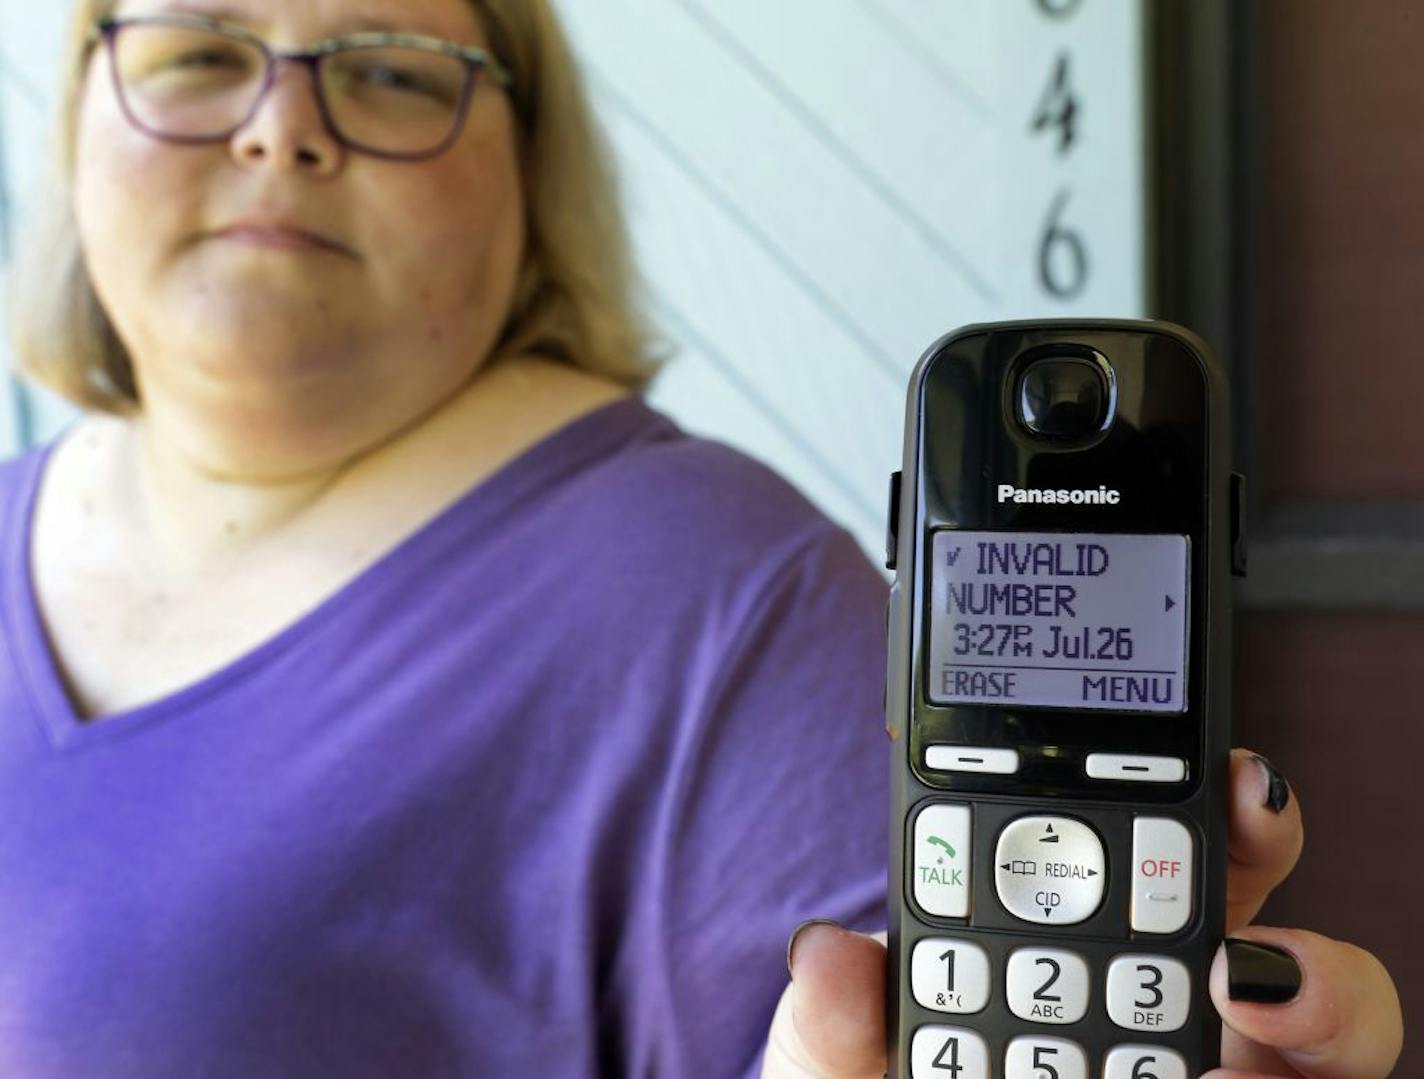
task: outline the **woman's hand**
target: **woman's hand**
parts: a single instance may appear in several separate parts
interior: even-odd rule
[[[1361,949],[1304,931],[1248,926],[1270,892],[1293,868],[1302,844],[1302,827],[1298,804],[1277,772],[1263,759],[1237,749],[1231,763],[1230,867],[1228,877],[1227,942],[1218,952],[1210,976],[1210,993],[1224,1021],[1222,1067],[1203,1079],[1257,1079],[1262,1076],[1309,1077],[1313,1079],[1387,1079],[1402,1047],[1402,1018],[1392,980],[1377,959]],[[885,933],[865,937],[829,923],[811,922],[794,935],[787,956],[794,978],[780,999],[769,1034],[762,1079],[878,1079],[886,1073],[884,1015]]]

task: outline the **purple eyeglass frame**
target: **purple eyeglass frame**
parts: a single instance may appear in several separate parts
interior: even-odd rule
[[[114,92],[125,118],[137,130],[160,141],[188,145],[203,145],[227,141],[250,122],[271,90],[280,61],[296,62],[310,69],[318,110],[328,133],[347,149],[393,161],[418,161],[436,157],[448,150],[462,131],[481,71],[487,71],[501,87],[507,90],[514,80],[506,68],[488,52],[430,36],[401,33],[365,32],[324,40],[304,50],[278,51],[243,26],[209,18],[176,14],[125,18],[101,18],[88,35],[91,47],[102,42],[107,50]],[[250,111],[240,122],[220,134],[183,137],[162,132],[145,125],[130,107],[119,75],[116,41],[123,28],[134,25],[166,25],[217,32],[258,48],[266,63],[263,81]],[[351,47],[396,46],[426,49],[464,61],[466,77],[450,133],[431,150],[412,152],[385,151],[347,137],[334,120],[321,82],[320,65],[330,56]]]

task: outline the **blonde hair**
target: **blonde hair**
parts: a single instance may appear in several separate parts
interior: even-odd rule
[[[571,50],[547,0],[468,0],[488,33],[492,50],[512,74],[511,98],[517,119],[526,211],[527,246],[510,313],[491,359],[535,352],[605,376],[633,389],[643,389],[659,369],[652,334],[636,302],[638,286],[611,156],[594,119]],[[79,0],[68,46],[54,180],[45,186],[36,217],[17,258],[11,278],[10,324],[21,371],[80,407],[127,415],[139,409],[139,396],[129,355],[98,299],[85,266],[71,201],[76,155],[77,114],[90,55],[89,29],[114,8],[114,0]]]

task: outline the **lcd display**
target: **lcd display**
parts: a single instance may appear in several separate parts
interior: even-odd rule
[[[930,702],[1041,706],[1100,710],[1182,712],[1186,707],[1187,635],[1190,593],[1188,537],[1171,535],[938,531],[932,541],[929,695]]]

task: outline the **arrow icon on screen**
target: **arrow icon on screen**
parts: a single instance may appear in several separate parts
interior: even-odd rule
[[[1169,595],[1166,598],[1165,610],[1170,611],[1176,604],[1175,600]]]

